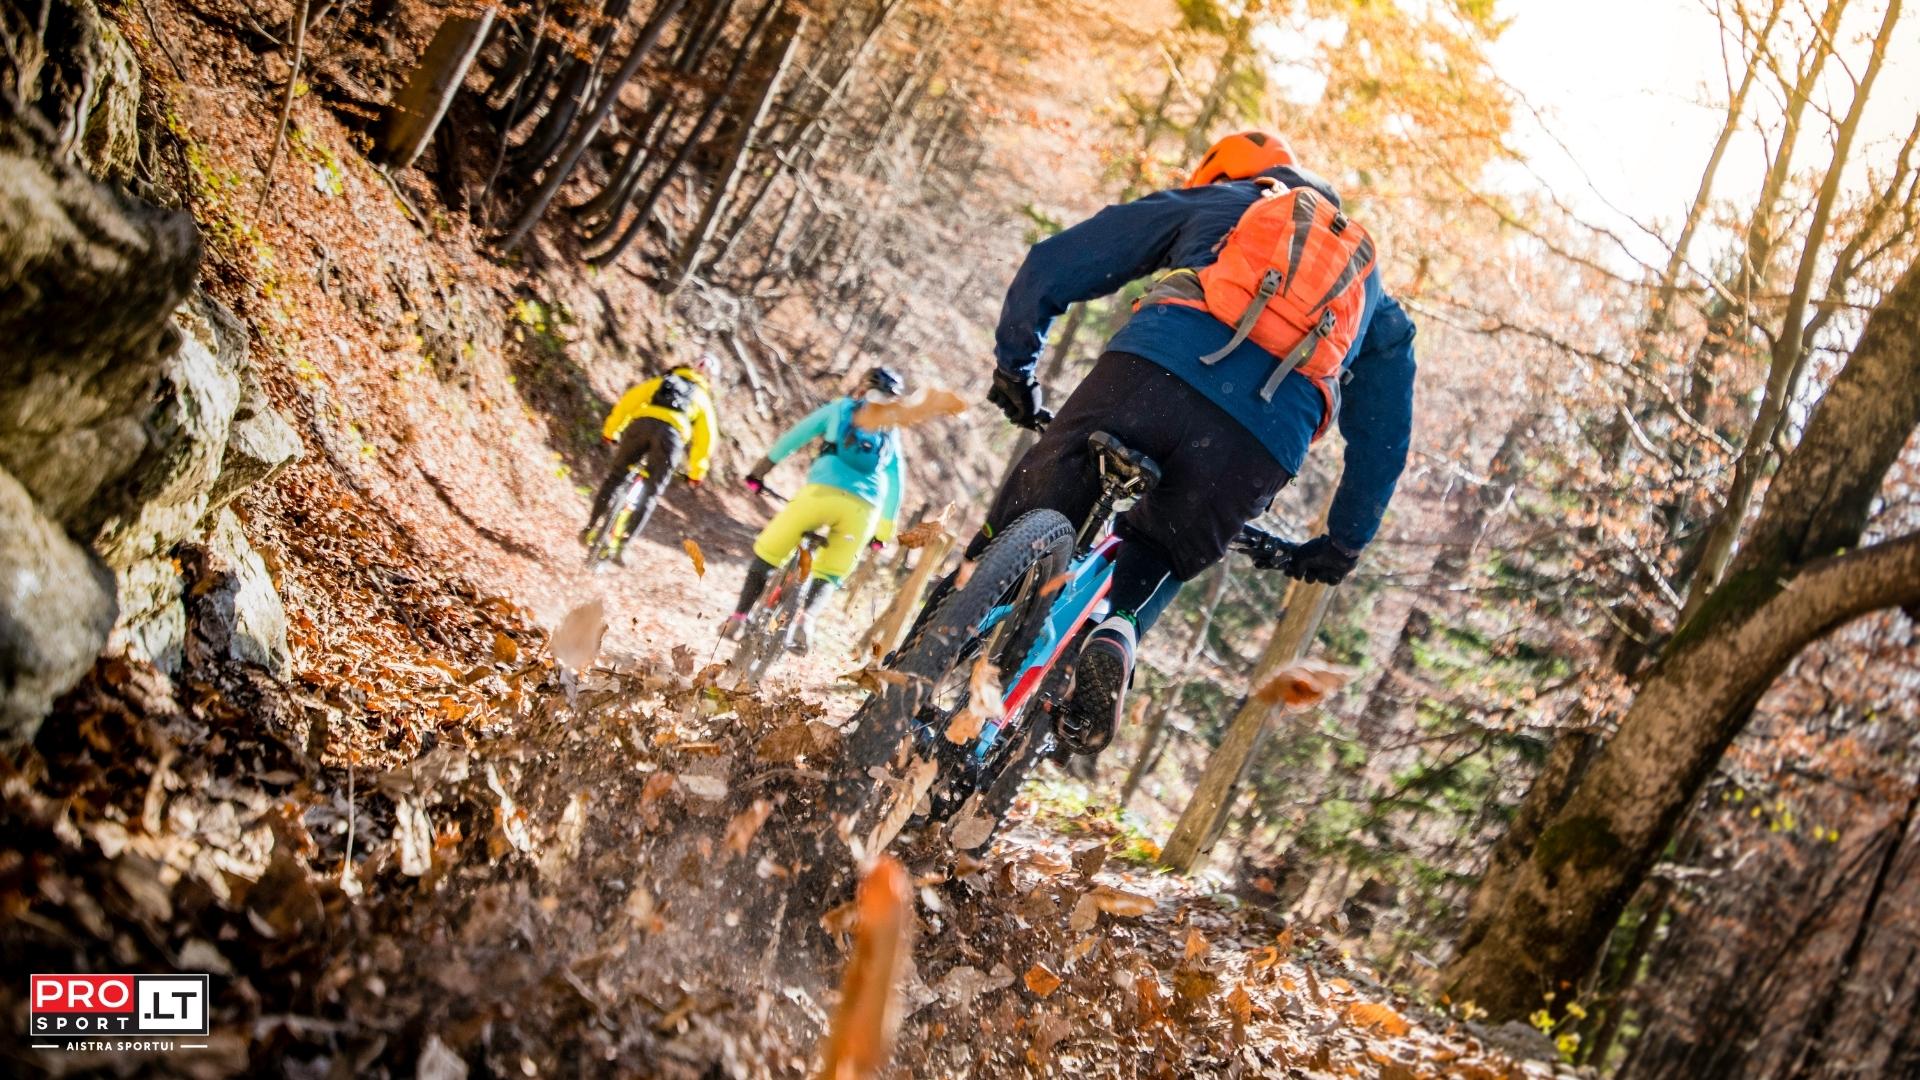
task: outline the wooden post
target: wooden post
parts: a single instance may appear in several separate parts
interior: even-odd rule
[[[928,582],[944,560],[953,543],[952,536],[944,533],[922,549],[922,557],[883,615],[862,635],[861,644],[867,648],[863,660],[881,657],[897,648],[925,589]]]
[[[462,86],[470,65],[485,42],[496,13],[490,7],[476,16],[455,15],[446,18],[391,106],[377,145],[377,158],[394,167],[409,168],[424,149]]]
[[[1205,771],[1162,852],[1161,865],[1187,874],[1201,866],[1224,826],[1243,777],[1263,741],[1274,708],[1248,697],[1242,702],[1221,745],[1211,754]],[[1307,652],[1326,612],[1333,587],[1297,581],[1289,589],[1282,617],[1258,664],[1251,685],[1257,687]]]

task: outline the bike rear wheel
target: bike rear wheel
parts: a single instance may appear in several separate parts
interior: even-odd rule
[[[594,542],[588,554],[588,565],[615,562],[620,558],[625,546],[633,537],[620,535],[627,522],[641,516],[641,511],[659,496],[660,481],[631,470],[626,481],[609,501],[607,511],[594,522]]]
[[[804,578],[798,572],[796,560],[790,560],[773,586],[777,594],[771,603],[764,598],[756,603],[729,666],[737,686],[750,686],[758,683],[786,650],[786,642],[790,627],[799,614]]]
[[[952,710],[939,706],[937,697],[956,680],[965,688],[973,665],[984,652],[1003,671],[1022,662],[1051,603],[1045,585],[1064,572],[1073,554],[1074,528],[1064,516],[1047,509],[1026,514],[998,535],[981,556],[968,580],[948,593],[912,641],[903,647],[892,668],[905,680],[871,697],[854,716],[854,729],[846,744],[849,769],[833,804],[845,816],[845,837],[857,860],[883,851],[908,821],[943,769],[953,770],[955,754],[941,750],[947,720],[964,704],[964,689]],[[981,632],[986,619],[1001,607],[1009,608],[990,631]],[[1027,746],[1009,746],[1008,751],[1025,758]],[[1027,732],[1010,730],[1002,736],[1024,738]]]

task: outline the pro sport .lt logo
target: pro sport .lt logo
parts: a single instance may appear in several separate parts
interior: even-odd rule
[[[141,1049],[171,1049],[171,1039],[205,1037],[210,1033],[208,1016],[210,976],[203,974],[177,975],[126,975],[32,974],[29,1038],[37,1048],[77,1048],[75,1042],[85,1042],[88,1049],[133,1049],[125,1044],[132,1039],[148,1042]]]

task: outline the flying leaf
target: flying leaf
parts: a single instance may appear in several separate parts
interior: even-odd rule
[[[551,650],[556,660],[578,673],[589,669],[597,657],[607,626],[602,598],[596,597],[569,612],[554,631],[551,640]]]
[[[1184,948],[1185,959],[1191,961],[1203,955],[1210,950],[1210,946],[1206,939],[1197,928],[1189,926]]]
[[[1089,893],[1099,910],[1118,917],[1138,917],[1152,912],[1157,906],[1157,902],[1149,897],[1104,885],[1098,885]]]
[[[1085,933],[1097,924],[1100,909],[1092,894],[1081,894],[1070,914],[1068,922],[1069,929],[1075,933]]]
[[[398,842],[401,873],[416,877],[424,875],[431,867],[431,859],[433,832],[431,822],[423,805],[413,797],[402,797],[397,803],[398,818],[394,835]]]
[[[814,553],[810,548],[803,546],[798,549],[797,556],[797,580],[805,581],[811,577],[815,558]]]
[[[827,1035],[820,1076],[834,1080],[857,1080],[878,1075],[887,1064],[900,1013],[897,990],[902,967],[909,957],[908,934],[912,923],[910,882],[903,866],[891,856],[881,856],[862,880],[856,896],[858,918],[853,952],[843,977],[838,1007]]]
[[[837,676],[838,681],[849,683],[859,688],[875,694],[883,693],[886,687],[904,685],[911,680],[905,674],[869,664],[859,669]]]
[[[706,563],[703,552],[697,543],[692,538],[685,538],[682,545],[684,550],[692,562],[697,577],[704,577],[706,570]]]
[[[1354,677],[1353,669],[1304,660],[1292,664],[1274,675],[1253,694],[1255,700],[1266,705],[1280,705],[1289,710],[1297,711],[1317,705]]]
[[[728,789],[726,781],[721,777],[708,775],[684,775],[678,776],[678,784],[686,792],[696,797],[711,800],[725,799]]]
[[[950,743],[962,745],[977,737],[988,720],[1000,720],[1004,715],[1004,707],[997,669],[988,656],[983,655],[976,660],[969,677],[969,696],[966,704],[950,723],[944,734]]]
[[[911,427],[932,420],[960,414],[968,408],[967,400],[951,390],[936,387],[924,389],[906,398],[896,401],[865,402],[854,413],[852,419],[857,426],[868,429]]]
[[[675,673],[683,677],[692,675],[695,668],[696,659],[693,650],[684,644],[676,644],[670,651],[671,662]]]
[[[1026,988],[1040,998],[1046,998],[1056,991],[1063,983],[1062,978],[1042,964],[1037,962],[1026,972],[1023,980]]]
[[[948,533],[943,523],[930,520],[924,520],[896,535],[896,541],[902,548],[915,549],[925,547]]]
[[[758,832],[773,811],[773,804],[769,799],[761,798],[731,819],[724,833],[724,842],[728,851],[735,855],[745,855]]]
[[[1241,1035],[1246,1024],[1250,1023],[1253,1017],[1254,1001],[1243,984],[1236,984],[1234,991],[1229,995],[1227,1003],[1232,1013],[1236,1027],[1236,1038]]]

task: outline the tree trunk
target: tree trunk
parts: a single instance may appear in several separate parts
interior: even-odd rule
[[[645,225],[657,203],[680,170],[690,158],[723,104],[735,91],[745,68],[746,60],[769,17],[780,6],[780,0],[766,0],[746,31],[721,86],[715,89],[674,155],[666,164],[632,219],[612,246],[591,257],[589,263],[604,267],[620,257]]]
[[[1225,824],[1242,781],[1263,740],[1276,709],[1249,696],[1244,698],[1221,745],[1209,756],[1207,767],[1161,854],[1161,864],[1184,874],[1201,867]],[[1333,593],[1330,586],[1297,581],[1290,588],[1285,610],[1249,684],[1257,690],[1272,676],[1307,653]]]
[[[1761,695],[1801,649],[1844,623],[1876,609],[1920,603],[1920,533],[1855,549],[1885,475],[1920,419],[1920,264],[1914,265],[1871,315],[1851,358],[1810,418],[1801,442],[1780,470],[1747,543],[1728,574],[1647,679],[1611,741],[1545,827],[1526,862],[1483,878],[1473,906],[1484,913],[1478,937],[1467,941],[1445,974],[1453,998],[1476,1001],[1499,1019],[1519,1017],[1540,1006],[1544,994],[1576,987],[1590,969],[1617,919]]]
[[[725,208],[757,135],[761,130],[774,99],[791,63],[803,29],[805,17],[803,13],[782,11],[762,45],[757,66],[768,69],[768,77],[749,106],[743,110],[740,125],[719,175],[714,179],[709,197],[700,219],[685,241],[670,276],[671,287],[676,287],[699,267],[704,249],[722,212]],[[726,256],[722,249],[711,256],[716,261]]]
[[[445,19],[399,94],[395,98],[374,150],[377,160],[402,169],[411,167],[432,137],[453,100],[461,88],[470,65],[484,43],[494,21],[495,10],[489,7],[476,17],[453,15]]]
[[[1850,940],[1836,972],[1799,1036],[1801,1052],[1792,1072],[1796,1076],[1816,1075],[1815,1067],[1825,1056],[1831,1026],[1873,928],[1895,866],[1906,849],[1916,812],[1920,807],[1920,786],[1909,794],[1903,814],[1889,839]]]
[[[1701,564],[1680,619],[1682,625],[1699,611],[1708,591],[1722,581],[1762,469],[1773,451],[1773,441],[1792,394],[1792,376],[1801,369],[1801,359],[1808,345],[1805,335],[1806,311],[1828,223],[1839,194],[1842,174],[1867,101],[1883,63],[1902,5],[1901,0],[1891,0],[1848,113],[1838,128],[1833,155],[1816,200],[1804,248],[1779,334],[1774,339],[1767,383],[1758,413],[1738,459],[1727,499],[1716,516],[1702,548]]]
[[[1158,757],[1158,753],[1172,705],[1178,693],[1176,688],[1170,687],[1161,691],[1161,700],[1150,703],[1151,718],[1143,735],[1140,749],[1122,785],[1118,800],[1120,809],[1126,809]]]
[[[1646,334],[1648,342],[1671,324],[1671,309],[1676,297],[1679,281],[1692,240],[1710,205],[1712,190],[1719,166],[1734,135],[1739,129],[1746,99],[1762,66],[1760,56],[1750,58],[1743,77],[1729,99],[1723,124],[1705,166],[1693,201],[1663,273]],[[1784,0],[1772,0],[1766,22],[1755,36],[1757,49],[1763,50],[1784,6]]]
[[[517,247],[543,215],[545,210],[566,180],[611,111],[626,83],[642,64],[670,20],[686,0],[662,0],[623,63],[605,88],[591,113],[581,123],[573,139],[547,172],[545,180],[500,245],[501,250],[510,251]]]

